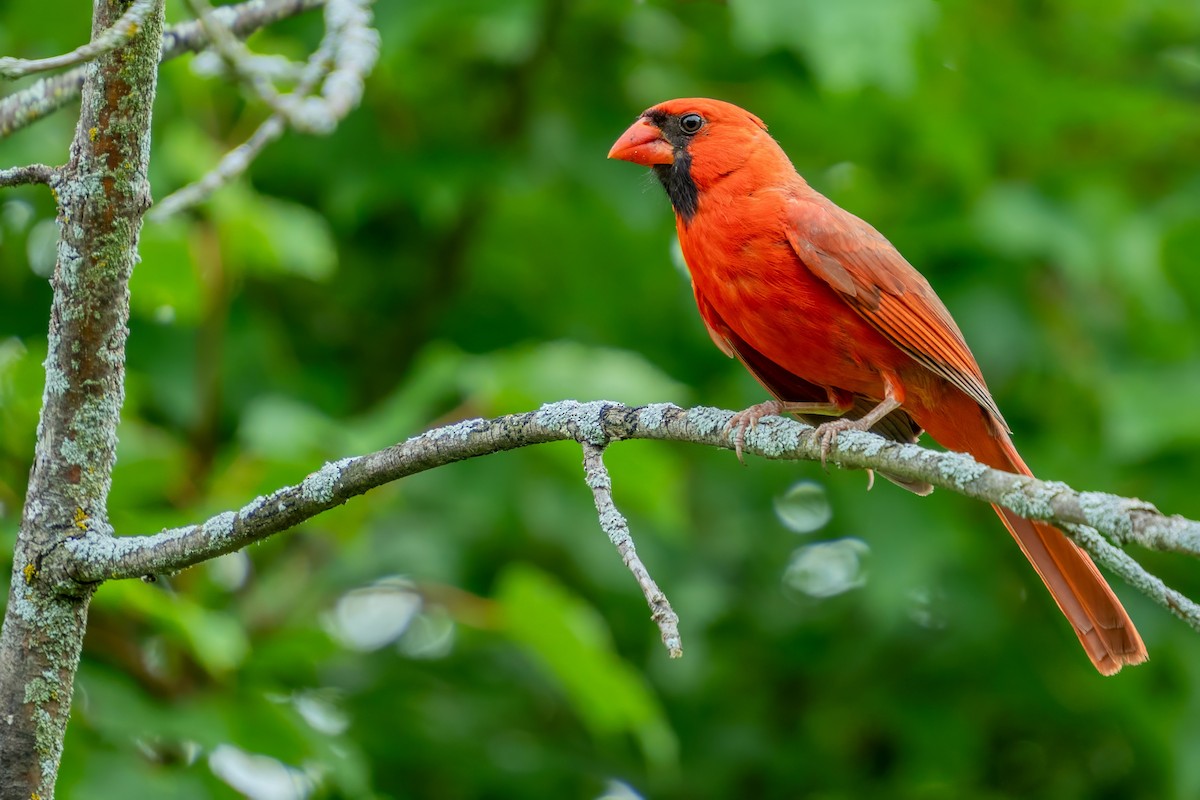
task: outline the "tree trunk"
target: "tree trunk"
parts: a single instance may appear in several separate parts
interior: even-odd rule
[[[83,89],[80,119],[72,144],[70,160],[55,184],[60,228],[44,392],[36,453],[14,555],[13,575],[0,644],[0,798],[52,798],[83,639],[91,587],[41,573],[42,559],[66,540],[85,532],[108,535],[107,504],[117,443],[116,430],[124,397],[124,370],[129,278],[137,258],[137,238],[151,195],[147,178],[151,117],[162,38],[163,4],[160,0],[129,43],[91,63]],[[93,38],[111,26],[128,8],[130,0],[94,0]]]

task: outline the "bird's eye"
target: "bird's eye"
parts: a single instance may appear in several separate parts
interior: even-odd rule
[[[681,117],[680,122],[680,128],[685,134],[692,135],[699,131],[703,126],[705,121],[703,117],[696,113],[689,113]]]

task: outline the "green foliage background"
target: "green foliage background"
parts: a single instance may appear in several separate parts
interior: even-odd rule
[[[609,145],[644,107],[673,96],[716,95],[756,111],[814,185],[882,230],[930,279],[963,327],[1028,460],[1043,477],[1151,500],[1165,510],[1200,518],[1200,325],[1200,6],[1189,0],[666,2],[424,0],[376,4],[384,51],[361,108],[327,139],[287,135],[239,182],[184,219],[146,226],[133,291],[127,398],[110,512],[119,533],[147,533],[236,507],[333,459],[384,446],[440,422],[526,410],[565,398],[746,407],[763,393],[708,342],[672,253],[673,223],[663,192],[635,167],[604,160]],[[681,614],[686,658],[669,662],[635,586],[598,528],[575,446],[557,444],[451,466],[384,488],[246,553],[157,583],[104,585],[94,602],[60,784],[62,797],[236,797],[209,767],[222,744],[278,759],[315,780],[314,796],[401,798],[934,798],[1191,798],[1200,795],[1200,637],[1122,584],[1117,587],[1150,646],[1150,664],[1101,679],[989,508],[942,492],[922,501],[885,484],[864,495],[864,476],[802,464],[737,463],[730,453],[641,441],[612,447],[607,461],[646,562]],[[54,231],[49,193],[31,188],[0,195],[0,540],[10,552],[31,460],[41,391]],[[264,111],[184,58],[163,66],[151,169],[156,198],[200,176],[264,118]],[[61,52],[84,40],[90,20],[77,2],[8,3],[0,14],[0,53],[31,57]],[[822,600],[785,578],[797,550],[850,537],[861,541],[864,585]],[[67,109],[0,144],[0,165],[63,161],[75,117]],[[833,518],[817,532],[799,536],[783,524],[774,504],[800,478],[816,482]],[[394,628],[421,604],[400,639],[363,652],[337,638],[339,613],[374,608]],[[301,57],[320,35],[313,15],[256,35],[255,48]],[[1171,585],[1200,596],[1193,561],[1139,553]]]

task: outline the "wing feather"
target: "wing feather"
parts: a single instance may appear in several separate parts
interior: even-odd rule
[[[923,276],[873,227],[812,191],[806,196],[789,200],[787,236],[793,250],[808,269],[836,290],[853,309],[918,363],[951,383],[976,401],[1007,429],[1000,411],[987,388],[978,365],[953,318]]]

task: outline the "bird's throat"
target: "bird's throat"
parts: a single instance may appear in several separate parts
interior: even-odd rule
[[[684,148],[676,148],[673,163],[653,166],[654,172],[664,187],[676,214],[686,222],[690,222],[698,210],[699,192],[691,174],[692,157]]]

